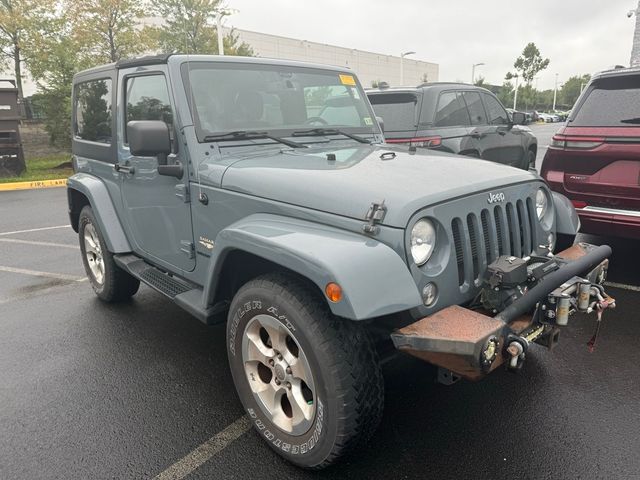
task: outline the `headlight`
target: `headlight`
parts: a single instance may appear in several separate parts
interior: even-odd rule
[[[410,241],[411,243],[411,254],[414,262],[419,266],[427,262],[434,250],[436,239],[436,232],[432,222],[427,219],[420,219],[413,227],[411,231]]]
[[[548,208],[548,198],[543,188],[539,188],[536,194],[536,211],[538,220],[542,220],[546,213]]]

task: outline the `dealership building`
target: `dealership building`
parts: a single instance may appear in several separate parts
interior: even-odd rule
[[[393,86],[400,85],[401,57],[388,55],[297,39],[239,29],[232,31],[243,41],[250,45],[256,56],[263,57],[294,60],[348,67],[354,70],[365,88],[372,86],[373,82],[384,81]],[[404,85],[417,85],[425,81],[434,82],[439,80],[439,64],[418,60],[411,57],[406,57],[402,60],[404,75]]]

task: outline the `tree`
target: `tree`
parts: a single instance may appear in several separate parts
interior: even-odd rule
[[[5,66],[10,65],[16,80],[16,86],[18,90],[18,101],[23,109],[23,64],[28,57],[29,47],[33,40],[34,34],[47,19],[48,13],[54,10],[55,2],[51,0],[0,0],[0,60]]]
[[[479,75],[475,81],[474,85],[481,87],[483,87],[486,83],[485,77]]]
[[[514,90],[514,86],[509,80],[505,80],[498,94],[497,93],[498,98],[503,105],[510,108],[513,104]]]
[[[217,28],[214,24],[218,16],[226,14],[222,0],[152,0],[152,4],[156,14],[164,18],[164,25],[155,29],[159,47],[166,52],[178,52],[194,54],[218,54]],[[228,55],[237,55],[252,56],[253,52],[250,46],[244,42],[239,42],[239,37],[231,30],[223,39],[224,52]]]
[[[535,43],[532,42],[527,44],[522,53],[514,62],[514,66],[520,78],[522,78],[527,85],[531,84],[537,74],[548,67],[550,60],[548,59],[543,59]]]
[[[139,28],[140,19],[146,15],[140,0],[66,0],[66,7],[69,12],[73,12],[73,16],[70,20],[73,26],[72,30],[78,44],[82,46],[83,55],[90,57],[95,64],[110,62],[115,62],[123,58],[140,54],[150,50],[154,44],[149,27]]]
[[[583,86],[589,82],[590,78],[590,74],[582,74],[584,75],[570,77],[562,86],[559,93],[560,102],[569,109],[574,105],[582,90]]]

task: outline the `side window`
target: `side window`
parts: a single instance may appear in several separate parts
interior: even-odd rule
[[[148,75],[150,76],[131,77],[126,80],[126,111],[125,116],[126,122],[134,120],[163,120],[170,128],[170,132],[173,133],[172,127],[173,119],[167,84],[164,75]]]
[[[489,123],[493,125],[503,125],[509,123],[509,119],[508,115],[506,111],[496,98],[489,94],[483,93],[484,102],[487,112]]]
[[[437,127],[460,126],[466,126],[470,125],[469,115],[466,107],[459,93],[455,92],[444,92],[439,96],[434,125]]]
[[[486,125],[487,123],[486,114],[482,103],[481,98],[479,93],[474,91],[463,91],[462,94],[468,109],[471,120],[471,125]]]
[[[74,131],[75,138],[85,140],[106,144],[110,144],[112,140],[112,90],[111,79],[100,79],[77,84],[74,90],[75,94],[74,103],[75,114]]]

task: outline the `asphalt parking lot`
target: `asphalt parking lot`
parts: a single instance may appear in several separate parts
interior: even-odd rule
[[[640,255],[635,242],[593,237],[584,240],[613,244],[614,254],[609,280],[630,287],[609,289],[620,305],[615,312],[607,312],[596,353],[590,354],[585,346],[594,329],[594,317],[573,317],[554,352],[535,347],[520,376],[500,370],[481,383],[460,382],[448,388],[431,382],[431,367],[403,356],[385,364],[386,404],[382,425],[371,442],[343,463],[322,472],[304,472],[279,459],[244,422],[227,365],[223,326],[206,327],[150,288],[143,287],[130,303],[114,306],[98,302],[84,276],[76,235],[67,225],[65,190],[57,189],[0,193],[0,479],[39,479],[168,478],[177,471],[191,472],[185,478],[469,478],[514,479],[637,478],[640,473],[640,374],[639,322],[640,292],[629,288],[640,284]],[[542,148],[558,125],[535,125]]]

